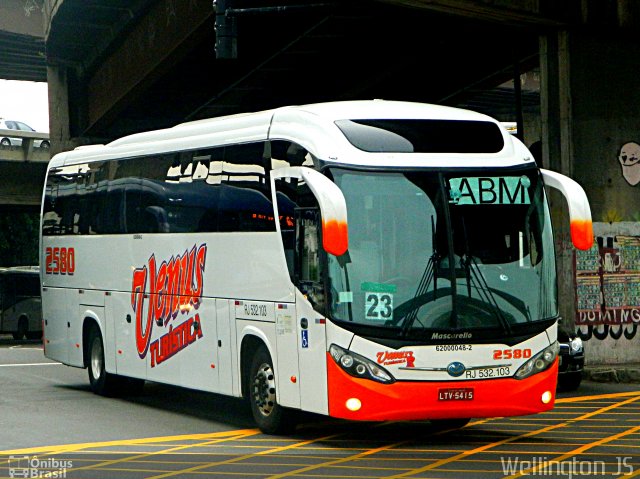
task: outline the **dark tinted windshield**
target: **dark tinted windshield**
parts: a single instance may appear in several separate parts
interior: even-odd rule
[[[442,120],[417,120],[413,119],[401,120],[367,119],[369,120],[339,120],[335,123],[353,146],[367,152],[416,153],[495,153],[501,151],[504,146],[504,140],[499,126],[495,123],[478,121]]]

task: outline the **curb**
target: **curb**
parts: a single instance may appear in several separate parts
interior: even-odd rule
[[[585,367],[583,374],[583,379],[595,382],[635,383],[640,383],[640,366],[636,365],[631,366],[619,365],[606,366],[599,366]]]

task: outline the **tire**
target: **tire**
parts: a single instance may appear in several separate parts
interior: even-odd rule
[[[88,371],[91,390],[98,395],[109,396],[113,395],[116,391],[117,387],[117,377],[105,371],[104,345],[100,330],[94,325],[89,333],[88,352]]]
[[[11,143],[9,139],[7,138],[2,138],[0,141],[0,145],[3,146],[7,147],[11,146]]]
[[[20,317],[18,323],[16,332],[12,333],[13,338],[16,340],[21,340],[27,336],[28,334],[28,319],[25,317]]]
[[[50,148],[50,144],[49,141],[45,140],[43,140],[40,145],[40,148],[44,149],[48,149]]]
[[[276,380],[272,360],[266,347],[260,346],[254,355],[251,363],[248,388],[248,395],[254,420],[261,431],[267,434],[285,434],[293,431],[295,427],[294,412],[281,406],[277,403]]]
[[[437,430],[455,430],[460,429],[467,425],[470,421],[470,418],[456,418],[454,419],[442,419],[430,420],[431,424],[435,426]]]

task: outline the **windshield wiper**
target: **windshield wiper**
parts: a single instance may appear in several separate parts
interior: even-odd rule
[[[486,302],[492,305],[496,316],[500,324],[507,334],[511,334],[511,327],[501,310],[495,298],[494,293],[506,300],[527,316],[528,320],[528,312],[523,303],[513,296],[491,288],[488,284],[474,256],[471,255],[470,250],[464,217],[462,217],[462,231],[464,240],[465,254],[461,259],[461,265],[464,269],[467,281],[467,292],[469,297],[471,297],[472,284],[481,298]],[[522,306],[515,304],[517,302],[522,303]]]
[[[467,274],[468,294],[471,298],[471,286],[473,286],[483,301],[492,305],[495,314],[501,326],[508,335],[512,333],[511,327],[502,312],[495,298],[494,293],[506,299],[499,291],[491,288],[488,284],[474,257],[470,255],[464,255],[461,262]],[[514,299],[511,295],[506,295]]]
[[[432,237],[432,243],[433,253],[429,256],[426,267],[421,278],[413,298],[409,302],[413,304],[417,299],[426,294],[432,281],[434,285],[433,296],[433,300],[437,299],[438,266],[440,261],[440,256],[437,250],[436,235],[436,228],[433,215],[431,215]],[[404,317],[405,319],[400,334],[402,336],[406,336],[417,318],[418,312],[423,303],[419,301],[413,305],[408,313]],[[395,319],[396,322],[403,318],[401,317]]]

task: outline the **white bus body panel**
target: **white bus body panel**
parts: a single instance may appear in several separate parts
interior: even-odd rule
[[[217,336],[219,342],[217,346],[218,355],[216,368],[218,372],[218,393],[240,396],[241,392],[239,380],[239,362],[237,358],[238,353],[236,341],[236,337],[235,318],[233,318],[231,313],[232,309],[230,305],[231,301],[224,299],[216,299],[216,306]]]
[[[277,385],[278,402],[288,407],[296,408],[300,408],[300,382],[301,377],[299,365],[298,344],[298,325],[300,321],[296,314],[296,305],[291,303],[279,303],[275,305],[276,325],[276,343],[278,370],[276,375]]]
[[[212,391],[239,394],[239,345],[243,336],[239,333],[236,345],[236,325],[226,319],[239,319],[237,307],[228,305],[228,298],[245,298],[262,302],[270,308],[271,323],[268,334],[272,347],[275,343],[275,317],[273,311],[275,301],[293,304],[294,292],[282,255],[272,254],[282,248],[279,233],[256,233],[159,234],[77,237],[71,236],[43,237],[43,250],[49,247],[63,247],[74,251],[75,269],[72,275],[43,274],[43,299],[47,313],[45,331],[47,357],[73,366],[82,366],[82,325],[86,316],[99,321],[105,343],[107,371],[114,373]],[[145,268],[150,269],[149,262],[153,256],[158,267],[164,262],[170,262],[203,245],[207,249],[202,278],[202,298],[197,307],[183,308],[167,323],[159,326],[153,322],[149,348],[141,358],[136,343],[136,313],[132,306],[134,296],[132,290],[134,270]],[[196,315],[202,323],[202,335],[187,346],[168,351],[171,358],[151,367],[151,344],[157,341],[160,348],[161,337]],[[145,326],[154,297],[148,277],[145,287],[141,318]],[[99,254],[104,251],[112,251],[118,254]]]
[[[352,145],[334,122],[343,119],[421,119],[466,120],[482,121],[499,124],[495,119],[476,112],[432,105],[419,105],[401,102],[357,102],[338,102],[327,105],[316,104],[275,110],[269,135],[269,139],[284,139],[294,141],[328,163],[334,162],[339,164],[381,167],[443,167],[497,166],[512,166],[534,161],[529,152],[518,147],[517,141],[500,126],[505,146],[498,153],[372,153],[361,150]]]
[[[470,339],[468,344],[408,346],[396,350],[367,340],[355,335],[349,349],[383,366],[397,381],[459,381],[496,378],[510,378],[528,360],[552,344],[550,337],[552,330],[558,330],[555,324],[548,329],[527,340],[512,346],[497,343],[479,344]],[[454,362],[462,362],[467,369],[464,375],[453,378],[447,371],[447,366]],[[496,351],[510,351],[512,356],[515,351],[519,351],[516,358],[505,359],[504,355],[496,360]]]
[[[328,402],[326,356],[327,352],[326,320],[320,313],[316,312],[300,292],[297,292],[297,302],[298,320],[297,328],[300,377],[300,399],[301,405],[304,410],[321,414],[328,414]],[[306,319],[307,328],[302,328],[302,318]]]
[[[59,362],[67,364],[69,360],[68,339],[68,334],[69,327],[67,323],[72,320],[73,316],[77,314],[78,300],[78,294],[77,290],[62,288],[44,287],[42,290],[42,299],[44,326],[44,348],[46,357]]]
[[[105,340],[105,361],[106,369],[121,375],[144,379],[147,373],[145,361],[140,361],[136,350],[135,323],[135,314],[131,308],[131,293],[116,291],[106,297],[106,311],[109,326],[106,336],[111,340]],[[107,355],[113,359],[112,363],[107,362]],[[114,334],[109,334],[110,330]]]

